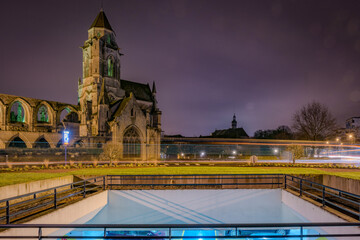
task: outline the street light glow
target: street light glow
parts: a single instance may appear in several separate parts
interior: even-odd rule
[[[274,149],[274,153],[278,153],[278,149]]]
[[[234,156],[235,155],[236,155],[237,152],[235,150],[232,152]]]

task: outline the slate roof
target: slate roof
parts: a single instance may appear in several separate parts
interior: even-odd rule
[[[214,131],[211,135],[211,137],[222,138],[247,138],[249,137],[243,128],[236,128],[234,129],[230,128],[228,129],[218,130]]]
[[[131,94],[130,92],[130,96],[123,99],[114,104],[111,108],[110,106],[111,111],[113,112],[112,119],[113,121],[117,116],[121,115],[121,114],[133,96],[132,92]]]
[[[70,106],[74,108],[74,109],[78,109],[79,107],[78,105],[74,105],[66,103],[51,101],[38,99],[25,97],[12,95],[6,94],[0,94],[0,101],[1,101],[6,105],[10,104],[11,103],[16,99],[18,98],[22,99],[28,103],[31,107],[35,107],[39,104],[44,101],[51,105],[52,106],[54,110],[58,109],[64,106]]]
[[[149,85],[147,84],[138,83],[125,80],[121,80],[121,88],[125,90],[126,94],[126,96],[129,96],[131,92],[132,92],[137,100],[141,100],[151,102],[153,102],[153,99],[151,90]]]
[[[94,27],[104,28],[109,30],[113,31],[113,30],[103,10],[101,8],[101,10],[90,27],[89,29],[93,28]]]

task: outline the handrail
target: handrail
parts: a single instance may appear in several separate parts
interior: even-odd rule
[[[220,224],[0,224],[0,228],[39,228],[37,227],[46,228],[105,228],[132,228],[136,229],[159,228],[198,228],[225,228],[238,227],[247,228],[270,227],[301,227],[299,226],[308,227],[349,227],[353,226],[360,227],[360,222],[297,222],[291,223],[242,223]]]
[[[360,223],[355,223],[343,222],[339,223],[329,222],[322,222],[318,223],[274,223],[236,224],[14,224],[0,225],[1,229],[25,229],[34,228],[38,230],[36,235],[15,235],[8,234],[0,235],[0,239],[7,238],[32,238],[41,239],[45,238],[58,239],[65,239],[69,238],[74,239],[160,239],[198,239],[199,235],[192,233],[193,236],[176,235],[176,231],[188,229],[197,229],[200,231],[214,231],[214,236],[210,235],[201,236],[202,239],[232,239],[257,238],[251,234],[257,231],[262,231],[261,238],[281,238],[286,239],[310,237],[360,237],[360,230],[359,232]],[[72,231],[79,228],[82,229],[98,229],[103,236],[77,236],[59,235],[59,232],[46,235],[43,234],[43,229],[54,229],[55,231],[61,229],[67,229]],[[312,229],[315,227],[336,227],[336,233],[330,233],[323,231],[309,232],[305,231],[307,226]],[[348,231],[338,232],[338,227],[357,227],[352,232]],[[300,229],[299,233],[290,233],[291,229]],[[152,234],[154,230],[163,233],[158,235]],[[221,235],[215,233],[215,231],[223,231]],[[145,236],[139,232],[147,233]],[[127,234],[123,234],[125,230]],[[18,234],[20,231],[16,231]]]

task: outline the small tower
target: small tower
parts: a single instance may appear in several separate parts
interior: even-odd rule
[[[232,129],[236,129],[237,127],[237,123],[235,114],[234,114],[232,122]]]

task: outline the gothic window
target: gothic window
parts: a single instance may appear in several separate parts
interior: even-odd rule
[[[135,116],[134,115],[134,109],[132,107],[131,112],[131,117]]]
[[[67,107],[61,111],[59,121],[62,122],[75,122],[73,123],[79,122],[78,114],[76,112],[72,111]]]
[[[108,76],[113,77],[114,77],[114,62],[112,58],[110,56],[107,61],[108,71]]]
[[[43,138],[38,139],[34,144],[34,148],[50,148],[50,145],[46,139],[42,137]]]
[[[49,118],[48,109],[45,105],[41,105],[38,111],[37,116],[37,121],[41,123],[47,123],[49,122]]]
[[[19,137],[15,137],[12,141],[11,140],[8,146],[10,148],[25,148],[27,147],[24,141]]]
[[[19,101],[16,101],[16,102],[12,104],[10,114],[10,122],[14,123],[19,122],[25,122],[25,114],[24,109],[22,105]]]
[[[137,131],[133,128],[133,127],[129,129],[124,133],[123,142],[123,154],[124,158],[133,158],[140,157],[141,153],[141,144],[140,137]]]

